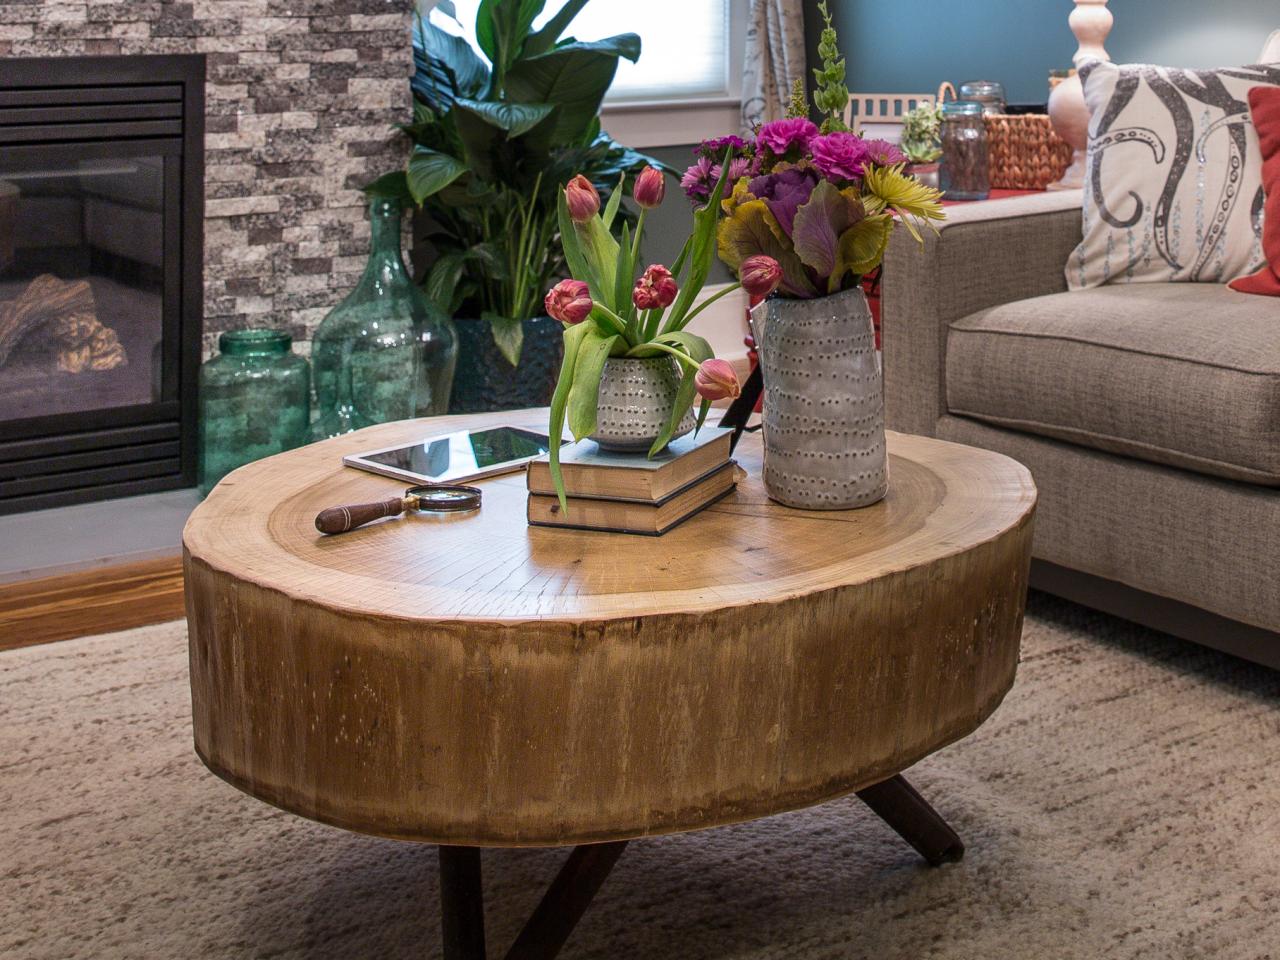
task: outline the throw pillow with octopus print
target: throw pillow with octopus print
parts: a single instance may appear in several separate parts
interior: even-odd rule
[[[1264,261],[1261,239],[1264,196],[1261,183],[1261,154],[1248,107],[1248,91],[1257,86],[1280,86],[1280,64],[1196,70],[1090,61],[1079,68],[1091,118],[1083,212],[1083,239],[1067,263],[1066,278],[1072,290],[1110,283],[1186,281],[1224,283],[1258,268]]]

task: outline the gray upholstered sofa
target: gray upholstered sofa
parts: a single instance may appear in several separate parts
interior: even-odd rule
[[[923,255],[904,231],[897,231],[885,261],[882,312],[887,424],[892,428],[1001,451],[1031,468],[1039,488],[1032,584],[1043,589],[1280,668],[1280,299],[1243,295],[1209,284],[1128,284],[1067,293],[1063,267],[1081,236],[1079,191],[993,201],[951,208],[939,237],[928,237]]]

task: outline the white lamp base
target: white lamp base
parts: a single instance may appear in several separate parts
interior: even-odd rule
[[[1078,76],[1073,75],[1057,85],[1049,96],[1048,111],[1056,133],[1073,148],[1073,158],[1070,166],[1059,180],[1049,185],[1048,189],[1053,190],[1077,189],[1083,186],[1086,173],[1086,153],[1090,112],[1084,100],[1082,82]]]
[[[1046,189],[1050,191],[1081,189],[1084,185],[1087,172],[1086,155],[1085,151],[1077,150],[1073,154],[1073,161],[1059,180],[1047,185]]]

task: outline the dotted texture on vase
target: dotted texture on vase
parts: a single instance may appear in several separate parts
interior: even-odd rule
[[[674,358],[664,356],[655,358],[611,358],[605,362],[598,393],[597,428],[591,436],[603,449],[647,451],[670,419],[681,377]],[[671,439],[675,439],[688,433],[694,428],[696,421],[692,407],[681,420]]]
[[[863,292],[857,289],[814,300],[771,299],[755,309],[753,316],[762,345],[760,356],[765,390],[763,412],[765,454],[764,481],[770,497],[785,505],[809,509],[846,509],[870,505],[885,497],[888,481],[884,426],[882,380],[875,350],[872,320]]]

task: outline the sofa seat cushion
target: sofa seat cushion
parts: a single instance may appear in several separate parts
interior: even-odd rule
[[[982,310],[951,324],[945,366],[947,405],[951,413],[1096,449],[1251,483],[1280,487],[1280,301],[1240,294],[1218,284],[1126,284],[1043,296]]]

